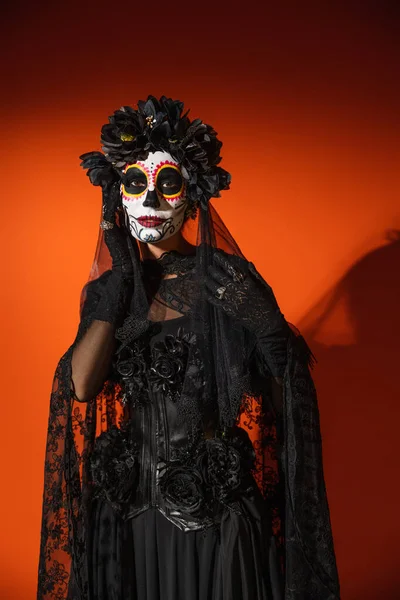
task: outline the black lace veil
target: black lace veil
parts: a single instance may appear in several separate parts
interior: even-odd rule
[[[339,586],[323,470],[321,437],[317,397],[310,370],[313,362],[312,353],[298,330],[291,324],[286,350],[274,373],[267,367],[266,352],[245,329],[207,301],[204,281],[216,249],[223,250],[244,273],[250,266],[209,199],[198,204],[196,216],[185,221],[181,232],[193,249],[191,254],[184,256],[172,251],[165,254],[157,261],[145,259],[134,261],[135,283],[131,304],[124,323],[116,335],[120,345],[127,344],[135,329],[133,322],[161,321],[189,314],[191,330],[198,340],[189,361],[179,405],[181,417],[193,426],[227,428],[238,425],[248,432],[256,453],[255,477],[270,512],[285,584],[285,600],[338,600]],[[88,402],[78,402],[71,394],[71,356],[75,345],[89,326],[98,301],[102,283],[111,267],[111,258],[100,229],[95,257],[88,280],[81,293],[79,329],[75,340],[57,365],[50,403],[46,454],[38,590],[38,600],[88,600],[88,577],[86,559],[90,505],[92,489],[88,462],[97,437],[112,426],[121,426],[127,418],[123,398],[123,384],[110,376],[97,396]],[[195,375],[201,362],[201,378]]]

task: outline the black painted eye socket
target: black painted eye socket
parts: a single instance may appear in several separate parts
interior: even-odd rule
[[[126,191],[131,194],[140,194],[148,187],[148,183],[146,174],[141,170],[137,168],[133,167],[126,172],[122,175],[121,179]]]
[[[171,167],[164,167],[160,172],[157,178],[156,185],[159,192],[164,195],[169,196],[177,194],[180,192],[183,182],[182,175],[175,169]]]

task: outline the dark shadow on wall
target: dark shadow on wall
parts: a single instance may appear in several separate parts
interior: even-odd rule
[[[386,235],[385,244],[362,257],[312,310],[298,326],[319,361],[312,374],[317,387],[321,419],[325,473],[343,600],[398,600],[400,596],[400,559],[398,541],[400,537],[399,499],[400,387],[400,231],[391,231]]]

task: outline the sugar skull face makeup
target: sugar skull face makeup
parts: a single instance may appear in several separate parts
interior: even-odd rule
[[[166,239],[176,233],[182,227],[187,201],[185,195],[185,184],[178,164],[168,152],[157,151],[149,154],[146,160],[127,165],[124,170],[121,186],[122,204],[126,213],[131,235],[142,242],[153,243]]]

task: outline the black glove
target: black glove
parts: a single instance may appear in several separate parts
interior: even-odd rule
[[[237,267],[238,258],[219,251],[214,254],[214,264],[208,268],[209,276],[206,281],[209,302],[222,310],[233,319],[239,321],[243,327],[253,334],[266,359],[269,369],[274,376],[282,376],[286,360],[286,350],[287,340],[290,333],[290,328],[279,307],[272,289],[264,280],[257,271],[253,263],[245,263],[240,259],[241,267]]]
[[[112,268],[110,272],[105,274],[106,280],[101,297],[96,308],[93,318],[111,323],[117,327],[121,325],[126,314],[133,291],[133,270],[132,257],[138,254],[137,244],[132,244],[129,234],[125,228],[119,226],[116,221],[116,214],[121,207],[120,186],[120,178],[118,173],[100,152],[91,152],[81,156],[82,161],[81,166],[88,169],[87,173],[93,185],[101,186],[103,207],[102,212],[103,219],[101,225],[104,231],[104,239],[112,259]]]

